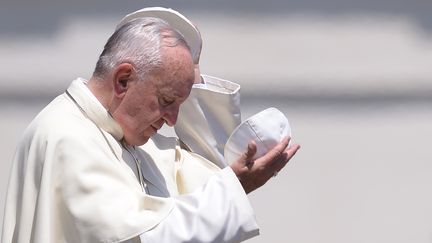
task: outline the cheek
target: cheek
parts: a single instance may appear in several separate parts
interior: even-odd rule
[[[137,117],[140,122],[138,125],[144,129],[149,126],[153,123],[159,120],[162,116],[162,112],[159,105],[158,106],[158,102],[149,102],[148,104],[142,107],[141,108],[138,117]]]
[[[136,92],[124,103],[127,114],[128,120],[128,129],[131,133],[140,134],[144,132],[148,129],[151,124],[159,120],[161,116],[161,112],[158,100],[153,96],[149,94]]]
[[[155,99],[148,103],[146,109],[147,107],[148,111],[153,112],[159,110],[159,104],[157,100]]]

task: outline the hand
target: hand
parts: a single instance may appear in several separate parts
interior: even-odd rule
[[[257,150],[256,142],[252,141],[248,144],[248,149],[238,160],[231,164],[231,168],[237,176],[246,193],[249,193],[265,184],[273,175],[281,170],[295,154],[300,147],[298,144],[292,145],[287,149],[290,138],[286,138],[275,147],[263,156],[254,160],[253,158]]]

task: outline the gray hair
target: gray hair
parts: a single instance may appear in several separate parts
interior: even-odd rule
[[[138,18],[128,22],[116,30],[108,40],[97,62],[93,75],[102,79],[114,68],[120,64],[127,62],[134,65],[140,78],[143,79],[145,75],[162,66],[161,51],[162,46],[171,46],[184,45],[190,52],[190,50],[183,36],[166,22],[157,18],[145,17],[147,18]]]

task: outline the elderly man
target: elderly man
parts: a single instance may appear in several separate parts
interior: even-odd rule
[[[2,243],[23,242],[52,243],[65,242],[238,242],[257,235],[258,229],[246,194],[263,185],[276,172],[281,170],[298,149],[298,144],[287,149],[288,139],[283,141],[261,158],[252,159],[257,147],[252,141],[242,157],[222,169],[201,156],[183,149],[178,140],[161,136],[156,133],[164,124],[172,126],[176,123],[180,106],[188,98],[195,81],[195,65],[188,42],[179,31],[160,18],[145,17],[132,19],[122,24],[109,39],[98,61],[93,75],[89,80],[75,79],[65,93],[56,98],[34,119],[25,132],[14,159],[6,203],[2,238]]]

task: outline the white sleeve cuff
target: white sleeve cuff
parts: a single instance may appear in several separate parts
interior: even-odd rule
[[[210,91],[226,94],[232,94],[237,93],[240,89],[240,85],[236,83],[223,79],[203,74],[202,77],[203,83],[194,84],[193,87],[195,88],[202,89],[206,89]]]

